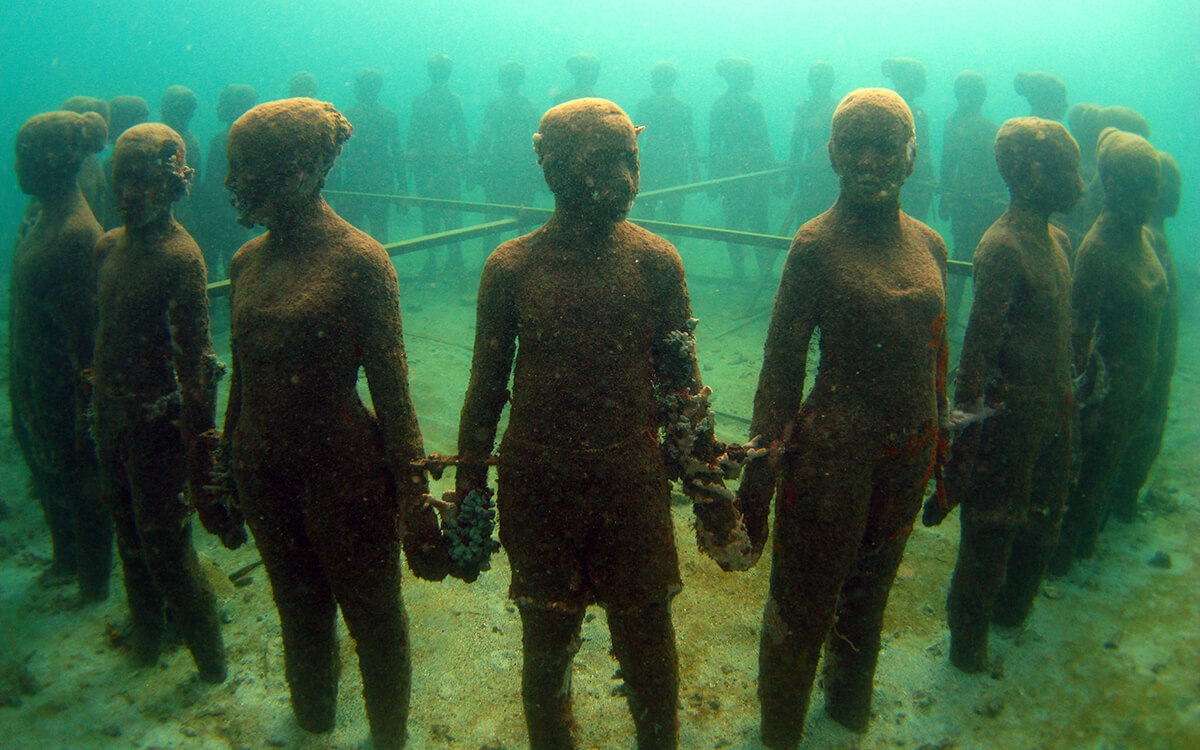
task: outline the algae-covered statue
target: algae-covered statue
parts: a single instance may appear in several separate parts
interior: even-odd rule
[[[233,254],[249,237],[248,228],[239,224],[224,183],[228,167],[226,145],[229,130],[233,122],[256,104],[258,94],[253,87],[243,84],[230,84],[220,91],[215,115],[224,126],[210,139],[205,166],[206,179],[200,183],[196,198],[197,210],[200,216],[201,233],[197,238],[201,243],[210,280],[228,275],[228,265]]]
[[[810,67],[807,77],[811,95],[795,108],[791,139],[790,162],[796,176],[795,193],[783,231],[791,231],[791,227],[801,224],[818,215],[831,206],[838,194],[837,178],[830,166],[827,153],[831,119],[837,104],[831,93],[835,78],[833,65],[825,61],[815,61]]]
[[[461,187],[468,154],[468,140],[461,98],[448,87],[453,65],[450,56],[441,53],[430,56],[426,66],[431,86],[412,100],[407,146],[415,191],[421,197],[451,200],[461,200]],[[429,234],[460,228],[461,213],[438,206],[421,204],[422,233]],[[446,277],[455,282],[463,281],[463,264],[460,246],[455,243],[447,247],[446,263],[443,270]],[[434,251],[431,247],[422,274],[429,276],[437,276]]]
[[[862,732],[868,724],[883,614],[890,588],[942,444],[947,408],[945,386],[947,355],[944,303],[945,245],[934,231],[900,211],[900,189],[913,168],[915,137],[911,112],[899,95],[884,89],[860,89],[844,97],[833,115],[829,155],[842,187],[834,207],[802,226],[792,242],[778,290],[750,430],[778,455],[778,462],[750,464],[737,494],[752,542],[760,550],[766,541],[768,509],[775,496],[774,551],[769,595],[760,640],[759,690],[763,743],[776,750],[798,747],[818,662],[824,643],[826,711],[841,725]],[[803,397],[810,340],[819,328],[820,367],[808,398]]]
[[[941,165],[941,183],[943,191],[939,203],[939,217],[951,222],[953,241],[951,258],[961,261],[969,261],[984,233],[1003,212],[1003,184],[992,148],[998,127],[982,114],[981,109],[987,94],[986,83],[982,75],[973,71],[965,71],[955,78],[954,91],[959,106],[945,122]],[[949,279],[947,297],[948,319],[954,322],[966,285],[964,279]]]
[[[422,458],[422,441],[408,386],[396,271],[380,244],[335,214],[320,194],[324,179],[352,129],[349,121],[329,104],[302,98],[262,103],[234,122],[228,141],[228,184],[242,220],[264,225],[268,232],[241,247],[231,265],[231,385],[224,432],[237,501],[265,563],[282,626],[286,675],[296,718],[303,729],[321,734],[334,728],[339,666],[335,619],[339,606],[356,645],[371,736],[376,748],[402,748],[406,733],[411,671],[406,619],[400,594],[400,554],[403,529],[421,512],[435,513],[422,502],[428,485],[414,463]],[[360,367],[365,374],[375,411],[369,413],[355,390]]]
[[[1158,335],[1158,352],[1154,375],[1139,404],[1135,408],[1137,423],[1120,466],[1109,490],[1112,513],[1119,521],[1130,522],[1135,518],[1140,493],[1161,448],[1163,435],[1167,422],[1171,385],[1176,364],[1181,307],[1180,293],[1173,252],[1165,229],[1165,220],[1176,216],[1181,198],[1181,172],[1176,160],[1169,154],[1159,151],[1162,174],[1159,198],[1154,215],[1147,225],[1153,234],[1155,252],[1167,278],[1168,290]]]
[[[949,504],[932,499],[925,512],[925,524],[938,523],[954,502],[962,504],[960,548],[948,598],[948,619],[951,635],[950,661],[964,672],[988,670],[987,642],[991,622],[1014,628],[1024,622],[1032,608],[1057,538],[1067,494],[1071,455],[1072,382],[1069,241],[1063,232],[1048,223],[1052,213],[1069,211],[1081,195],[1082,183],[1077,171],[1080,151],[1066,129],[1054,121],[1023,117],[1004,123],[995,140],[995,158],[1010,191],[1010,207],[985,233],[974,255],[975,294],[957,373],[953,420],[964,427],[955,439],[946,476]]]
[[[399,119],[395,112],[378,102],[384,81],[382,73],[375,69],[361,69],[355,76],[354,88],[356,103],[345,112],[355,130],[355,138],[347,147],[339,168],[342,189],[346,191],[388,195],[398,190],[402,194],[406,192],[405,158],[401,142]],[[388,242],[390,202],[387,198],[355,196],[345,196],[338,203],[339,209],[352,224],[360,225],[365,221],[365,227],[378,242]]]
[[[14,434],[32,476],[32,491],[42,507],[52,541],[52,563],[43,580],[76,579],[83,601],[99,601],[107,598],[112,556],[112,525],[100,502],[94,445],[86,421],[89,395],[84,373],[91,366],[95,331],[93,249],[102,232],[78,185],[77,176],[84,160],[104,148],[107,128],[101,114],[59,111],[37,115],[22,125],[15,142],[17,178],[21,190],[40,203],[36,221],[25,233],[13,256],[10,280],[9,341],[9,394]]]
[[[186,193],[192,170],[187,166],[185,142],[177,132],[163,124],[147,123],[129,128],[116,142],[113,161],[114,195],[124,226],[107,233],[96,246],[98,321],[93,371],[96,440],[103,499],[114,519],[132,625],[132,647],[139,664],[154,665],[164,646],[167,607],[173,612],[177,629],[190,650],[202,681],[216,683],[226,679],[226,662],[215,598],[206,586],[192,542],[191,504],[180,501],[185,486],[205,528],[220,535],[227,546],[237,547],[246,537],[239,517],[205,493],[211,461],[217,380],[221,372],[209,338],[205,267],[199,247],[173,216],[172,205]]]
[[[916,152],[913,172],[909,186],[904,192],[903,208],[906,214],[921,221],[927,220],[934,193],[932,189],[936,174],[932,158],[933,154],[928,114],[915,100],[926,92],[927,76],[925,65],[920,61],[910,58],[886,58],[881,65],[881,71],[892,83],[895,91],[902,97],[912,113],[916,138]]]
[[[745,58],[731,57],[718,60],[716,71],[726,82],[728,88],[712,105],[709,116],[709,177],[716,179],[763,171],[773,166],[774,161],[762,103],[751,94],[755,80],[754,65]],[[723,185],[720,190],[725,228],[762,234],[768,232],[771,177],[736,180]],[[744,249],[740,244],[727,243],[733,275],[740,278],[745,275]],[[778,253],[772,249],[759,248],[755,254],[760,276],[769,276]]]
[[[624,220],[638,191],[638,133],[625,113],[610,101],[591,98],[562,103],[543,115],[534,145],[556,205],[552,218],[539,230],[499,246],[486,261],[480,284],[473,366],[460,423],[457,492],[460,498],[483,487],[502,409],[511,399],[511,415],[499,449],[498,484],[500,536],[512,566],[510,593],[520,610],[523,632],[522,692],[531,748],[573,748],[570,673],[586,608],[595,603],[605,606],[614,649],[627,685],[639,749],[677,747],[678,666],[669,601],[681,584],[670,509],[669,477],[680,476],[696,501],[701,546],[729,568],[746,568],[748,547],[730,494],[710,471],[717,447],[695,358],[690,308],[680,256],[668,242]],[[656,434],[668,425],[663,451]]]
[[[672,187],[688,183],[692,164],[697,156],[692,112],[691,108],[673,93],[679,70],[671,63],[659,62],[651,70],[652,95],[640,101],[636,111],[637,122],[646,129],[639,138],[640,157],[643,186],[652,189]],[[676,223],[682,219],[684,197],[683,193],[674,192],[655,199],[643,198],[639,208],[648,217]]]
[[[1028,101],[1030,106],[1030,116],[1056,121],[1060,121],[1067,115],[1067,89],[1065,84],[1058,76],[1042,71],[1020,72],[1014,76],[1014,91]]]
[[[1058,546],[1051,562],[1051,572],[1061,575],[1069,571],[1075,559],[1093,556],[1099,531],[1109,513],[1105,496],[1129,445],[1131,434],[1141,416],[1137,412],[1156,371],[1159,346],[1158,338],[1169,282],[1154,249],[1154,236],[1147,226],[1158,204],[1161,168],[1156,150],[1142,137],[1109,127],[1099,135],[1097,168],[1104,193],[1104,208],[1078,250],[1072,272],[1073,350],[1079,380],[1075,389],[1080,421],[1080,463],[1078,480],[1072,488]]]

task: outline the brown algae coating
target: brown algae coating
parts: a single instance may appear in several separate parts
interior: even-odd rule
[[[1154,237],[1154,249],[1167,278],[1168,290],[1158,337],[1158,356],[1153,377],[1135,409],[1137,425],[1132,434],[1128,448],[1109,492],[1113,515],[1122,522],[1134,521],[1140,495],[1160,450],[1168,416],[1172,380],[1176,365],[1181,307],[1180,291],[1173,253],[1165,228],[1165,220],[1177,215],[1181,194],[1181,173],[1177,162],[1170,154],[1160,151],[1159,156],[1162,172],[1159,200],[1154,215],[1148,225]]]
[[[235,546],[243,539],[224,514],[214,523],[210,508],[202,503],[214,441],[202,438],[214,428],[216,381],[220,371],[209,340],[206,271],[198,246],[171,214],[171,205],[185,195],[190,175],[183,138],[165,124],[149,123],[131,127],[117,140],[113,160],[116,206],[126,225],[107,233],[96,246],[98,321],[94,367],[95,431],[104,499],[115,521],[133,627],[133,651],[141,664],[155,664],[163,645],[168,606],[205,682],[221,682],[227,675],[215,598],[206,586],[191,539],[190,506],[177,500],[187,483],[206,529],[223,532],[226,543]]]
[[[826,709],[837,722],[861,732],[868,720],[883,608],[926,484],[933,471],[940,427],[946,418],[945,245],[935,232],[900,211],[900,188],[913,169],[914,128],[910,109],[894,91],[864,88],[846,96],[835,111],[829,151],[842,193],[834,207],[801,227],[788,254],[766,343],[750,433],[782,450],[771,585],[760,645],[760,688],[763,740],[771,748],[795,748],[799,743],[818,659],[831,627],[838,629],[826,652]],[[775,467],[752,462],[738,492],[753,542],[765,542],[767,511],[775,491]],[[809,342],[819,328],[821,364],[810,394],[804,398]]]
[[[1082,184],[1077,172],[1080,152],[1067,130],[1055,121],[1021,117],[1004,123],[995,140],[996,159],[1012,194],[1009,208],[985,233],[974,255],[974,300],[962,350],[955,393],[956,414],[968,423],[955,441],[946,475],[951,502],[962,502],[962,538],[948,600],[952,664],[969,673],[988,669],[988,629],[993,621],[1014,628],[1028,617],[1056,539],[1066,497],[1070,464],[1072,385],[1069,243],[1064,233],[1048,224],[1051,213],[1070,210],[1081,194]],[[926,523],[941,520],[926,513]]]
[[[33,492],[42,505],[51,532],[54,575],[77,575],[84,600],[101,600],[107,596],[111,554],[111,527],[100,504],[96,482],[94,446],[87,428],[88,391],[84,372],[91,366],[95,329],[95,301],[92,251],[102,232],[76,182],[81,163],[104,147],[107,131],[101,114],[59,111],[34,116],[21,127],[15,142],[17,177],[21,189],[41,204],[36,222],[21,240],[13,256],[10,277],[9,342],[9,388],[14,434],[33,477]]]
[[[413,521],[428,485],[412,463],[423,457],[423,446],[408,387],[397,278],[389,256],[377,242],[336,215],[320,195],[320,186],[352,128],[331,104],[300,98],[260,104],[237,119],[228,138],[229,178],[241,219],[266,225],[267,233],[246,243],[233,258],[231,270],[231,312],[232,382],[224,432],[231,441],[239,503],[265,561],[283,628],[285,662],[293,708],[301,726],[312,732],[330,731],[335,721],[337,682],[336,611],[340,607],[358,649],[368,719],[376,748],[399,748],[404,742],[411,671],[405,618],[400,597],[400,542],[404,523]],[[359,398],[355,383],[362,368],[376,412],[370,414]]]
[[[1045,72],[1036,71],[1032,72],[1020,72],[1014,78],[1014,91],[1029,102],[1031,109],[1031,116],[1057,121],[1061,121],[1067,113],[1067,89],[1065,83],[1055,75]]]
[[[623,110],[603,99],[578,99],[552,108],[542,119],[535,147],[556,202],[555,214],[541,229],[497,247],[486,263],[480,285],[474,360],[460,423],[458,490],[460,497],[487,481],[483,460],[491,452],[512,371],[511,413],[500,451],[498,494],[501,539],[513,565],[511,592],[522,612],[524,661],[521,686],[532,748],[573,747],[568,672],[586,607],[598,601],[606,605],[614,650],[628,686],[639,748],[677,747],[678,667],[668,601],[680,582],[669,507],[668,471],[656,439],[664,418],[655,393],[693,392],[701,387],[694,356],[672,375],[666,373],[661,342],[690,329],[690,309],[681,259],[672,244],[624,220],[638,189],[637,133]]]
[[[1168,279],[1156,255],[1152,230],[1145,226],[1153,216],[1159,197],[1161,167],[1157,153],[1143,137],[1108,127],[1100,133],[1098,151],[1099,180],[1104,190],[1104,208],[1080,246],[1074,265],[1072,297],[1075,369],[1082,379],[1078,391],[1081,426],[1081,464],[1078,482],[1072,489],[1060,541],[1050,569],[1057,574],[1066,574],[1075,559],[1093,556],[1099,529],[1111,509],[1105,505],[1105,493],[1128,446],[1130,433],[1137,421],[1137,406],[1151,382],[1157,363],[1161,320],[1168,293]]]

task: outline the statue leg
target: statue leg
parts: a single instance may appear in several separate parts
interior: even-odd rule
[[[855,463],[837,451],[817,450],[796,454],[788,462],[776,504],[771,582],[760,639],[758,692],[761,706],[761,738],[773,750],[793,750],[799,745],[823,642],[834,620],[841,585],[852,570],[865,528],[870,495],[871,466]]]
[[[70,479],[71,493],[75,501],[73,517],[77,567],[76,572],[81,598],[87,602],[97,602],[107,600],[112,569],[113,549],[113,522],[100,497],[100,482],[96,465],[91,458],[83,470],[72,473]]]
[[[1032,609],[1057,542],[1067,496],[1071,455],[1068,424],[1064,421],[1060,428],[1049,435],[1032,474],[1028,515],[1025,525],[1018,531],[1013,543],[1004,583],[1000,589],[992,616],[993,623],[1014,629],[1024,623]]]
[[[215,597],[204,579],[191,538],[190,510],[182,498],[185,481],[185,449],[173,418],[161,417],[152,422],[138,426],[128,445],[125,464],[130,486],[133,508],[146,565],[162,598],[178,617],[178,628],[195,661],[201,680],[211,683],[223,682],[227,673],[226,661]]]
[[[377,468],[383,466],[382,450],[374,461],[355,456],[353,462],[314,476],[305,497],[305,515],[312,542],[355,643],[363,686],[364,701],[375,750],[400,750],[406,743],[411,689],[411,662],[408,625],[401,594],[400,504],[386,474]]]
[[[522,690],[525,717],[531,750],[573,750],[576,746],[574,735],[575,725],[572,717],[570,671],[571,663],[581,644],[579,637],[584,611],[558,611],[531,604],[520,604],[523,649]]]
[[[627,608],[608,607],[607,615],[614,651],[629,691],[628,700],[636,731],[638,750],[673,750],[678,747],[678,727],[677,712],[679,688],[678,662],[673,625],[671,619],[669,596],[643,607]]]
[[[311,733],[327,733],[334,728],[339,670],[335,626],[336,606],[331,588],[313,546],[299,501],[303,488],[281,473],[258,466],[239,465],[235,471],[241,507],[267,572],[280,618],[282,630],[286,678],[290,689],[292,707],[300,726]]]
[[[992,611],[998,592],[1003,584],[1011,547],[1015,534],[1014,529],[970,520],[964,503],[959,550],[947,600],[947,616],[951,637],[950,660],[955,667],[966,673],[977,673],[987,670],[989,665],[987,645]]]

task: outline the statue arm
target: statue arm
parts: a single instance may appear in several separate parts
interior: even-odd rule
[[[471,374],[460,418],[458,442],[459,465],[456,476],[456,486],[459,497],[465,497],[472,490],[487,486],[487,467],[484,462],[493,451],[500,414],[509,398],[508,385],[517,343],[517,326],[507,274],[494,254],[486,263],[481,277],[477,308],[477,320]]]

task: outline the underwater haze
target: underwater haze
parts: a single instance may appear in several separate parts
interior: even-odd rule
[[[723,88],[713,66],[720,57],[744,56],[756,64],[758,96],[764,105],[777,158],[785,159],[793,106],[807,95],[806,74],[812,60],[827,59],[836,69],[835,97],[857,87],[886,85],[879,64],[886,57],[913,57],[926,63],[929,84],[922,103],[930,115],[935,149],[941,140],[937,130],[954,107],[952,80],[963,69],[983,73],[990,88],[984,113],[997,122],[1028,112],[1010,83],[1018,71],[1045,70],[1066,82],[1070,103],[1120,104],[1141,111],[1152,124],[1154,145],[1175,155],[1186,181],[1200,171],[1200,139],[1190,127],[1200,109],[1200,5],[1189,0],[1066,0],[1062,2],[875,2],[863,0],[835,3],[687,1],[553,2],[443,2],[436,0],[335,2],[129,2],[114,4],[76,0],[8,2],[0,12],[0,64],[5,73],[0,83],[0,128],[13,135],[26,118],[79,94],[107,99],[130,92],[147,98],[156,117],[159,93],[174,83],[193,88],[201,104],[192,130],[202,136],[216,128],[213,103],[228,83],[246,83],[258,89],[260,101],[283,96],[288,78],[299,69],[313,72],[320,83],[320,96],[343,108],[353,102],[349,84],[360,67],[376,67],[386,74],[381,101],[405,117],[408,101],[426,86],[424,62],[432,52],[446,52],[455,62],[453,85],[463,98],[470,132],[476,132],[483,105],[495,93],[495,68],[506,59],[519,60],[528,68],[526,95],[548,108],[548,91],[567,84],[563,60],[580,51],[598,55],[602,66],[597,92],[628,109],[649,92],[648,71],[659,60],[671,61],[681,69],[677,94],[695,108],[699,142],[706,143],[704,113]],[[9,173],[0,177],[3,215],[15,221],[22,204]],[[1200,209],[1186,200],[1174,230],[1190,240]],[[1193,266],[1195,242],[1176,241],[1181,262]]]
[[[951,666],[945,602],[959,544],[959,518],[913,531],[887,605],[870,729],[861,736],[840,728],[813,703],[800,750],[1012,750],[1193,750],[1200,747],[1200,365],[1200,132],[1200,3],[1196,0],[976,0],[792,2],[781,0],[195,0],[189,1],[9,0],[0,6],[0,130],[9,145],[0,164],[0,290],[7,292],[12,249],[30,199],[17,188],[12,143],[23,122],[76,96],[145,98],[156,122],[164,89],[177,84],[193,89],[200,105],[190,127],[204,150],[225,125],[216,118],[218,96],[229,84],[249,84],[262,102],[284,97],[292,74],[308,70],[319,82],[318,96],[345,112],[355,105],[354,76],[365,67],[383,72],[380,103],[398,114],[405,143],[413,98],[430,87],[425,62],[437,52],[454,60],[450,88],[461,96],[472,152],[503,61],[518,60],[528,73],[521,91],[544,113],[571,81],[564,62],[586,52],[601,63],[595,92],[634,114],[660,60],[678,66],[677,96],[693,109],[699,163],[709,158],[709,109],[726,88],[717,60],[740,56],[752,62],[776,165],[787,164],[797,103],[809,97],[808,69],[818,59],[833,65],[835,101],[858,87],[891,87],[880,66],[886,57],[916,58],[928,72],[923,96],[935,164],[941,160],[943,125],[957,106],[952,84],[962,71],[978,71],[988,83],[983,115],[998,124],[1031,111],[1012,83],[1019,71],[1046,71],[1065,81],[1068,102],[1130,107],[1147,118],[1153,146],[1174,156],[1182,171],[1182,207],[1166,224],[1182,290],[1179,360],[1164,441],[1135,523],[1109,523],[1095,558],[1080,562],[1070,576],[1046,579],[1027,626],[991,637],[995,663],[986,673],[967,675]],[[341,667],[336,728],[318,737],[300,730],[290,708],[276,604],[253,541],[232,552],[196,525],[195,544],[219,603],[230,674],[224,685],[202,685],[186,648],[176,647],[155,667],[135,667],[124,630],[130,615],[116,567],[108,601],[80,607],[70,586],[43,587],[40,575],[50,562],[50,540],[10,423],[10,403],[0,403],[0,747],[107,750],[168,748],[354,750],[370,746],[354,642],[339,622]],[[528,746],[521,699],[521,619],[508,596],[509,564],[503,551],[476,583],[421,581],[405,567],[403,591],[412,637],[413,684],[409,749],[517,750]],[[671,603],[681,659],[680,746],[686,750],[759,750],[759,640],[771,570],[771,551],[748,573],[724,573],[696,548],[691,503],[677,493],[672,510],[684,589]],[[431,278],[422,267],[425,252],[396,256],[412,397],[427,453],[454,454],[476,327],[475,286],[486,254],[510,234],[460,242],[468,279]],[[780,262],[766,280],[732,277],[730,251],[721,240],[671,236],[685,262],[703,381],[712,388],[720,440],[746,441]],[[581,748],[612,750],[633,747],[633,728],[603,611],[592,608],[571,674]],[[722,206],[716,194],[688,193],[681,223],[722,228]],[[227,286],[210,296],[214,348],[221,361],[231,362]],[[424,235],[417,209],[390,212],[391,242]],[[795,178],[770,194],[770,233],[792,235],[796,224],[777,233]],[[966,305],[949,327],[954,363],[966,322]],[[951,244],[951,224],[932,211],[928,223]],[[433,495],[455,489],[452,472],[430,484]],[[216,406],[221,427],[230,384],[223,382]],[[1,336],[8,341],[9,304],[0,303]],[[464,201],[484,201],[482,185],[463,190]],[[648,215],[645,202],[633,206],[632,221]],[[467,213],[465,226],[497,218]],[[543,190],[532,201],[547,208],[552,200]]]

